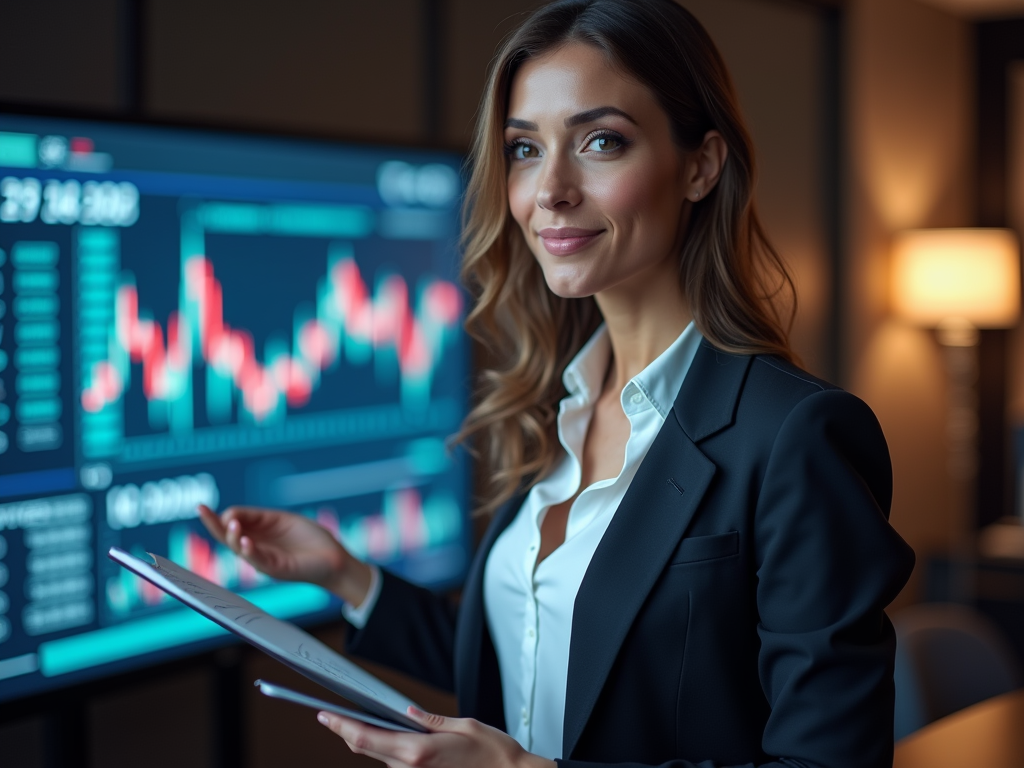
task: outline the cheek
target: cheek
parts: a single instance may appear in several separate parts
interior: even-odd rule
[[[591,198],[599,205],[606,217],[625,229],[641,226],[660,229],[667,225],[674,229],[679,214],[673,177],[657,167],[646,166],[630,168],[602,180],[592,188]]]
[[[525,233],[528,229],[529,221],[535,207],[536,194],[528,178],[523,173],[513,173],[508,176],[507,191],[510,211],[513,217]]]

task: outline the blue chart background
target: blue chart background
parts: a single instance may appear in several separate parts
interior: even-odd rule
[[[425,409],[402,408],[397,380],[385,380],[369,365],[340,364],[327,372],[306,406],[289,412],[283,427],[243,424],[211,425],[205,415],[205,372],[194,368],[194,430],[185,437],[220,434],[229,448],[176,450],[178,436],[150,422],[137,365],[124,398],[123,451],[97,460],[83,456],[79,334],[79,224],[49,225],[38,221],[0,224],[0,248],[9,255],[19,241],[55,242],[59,250],[61,444],[46,451],[22,452],[14,436],[19,426],[15,417],[1,427],[11,438],[0,458],[0,591],[0,701],[186,654],[229,640],[209,623],[172,604],[150,601],[104,556],[109,546],[166,554],[173,541],[209,547],[198,521],[169,502],[187,487],[215,487],[221,506],[236,503],[282,506],[339,523],[342,537],[369,529],[384,508],[420,503],[429,537],[379,552],[375,559],[419,582],[442,589],[460,582],[468,561],[468,478],[464,457],[444,451],[443,440],[456,429],[467,407],[468,345],[459,331],[444,346]],[[368,236],[347,240],[371,294],[377,278],[394,272],[406,279],[413,302],[421,279],[457,282],[457,195],[446,203],[387,205],[377,190],[377,173],[383,163],[400,159],[413,169],[432,163],[458,171],[460,158],[446,153],[362,148],[333,144],[0,115],[0,146],[6,132],[88,138],[114,161],[110,172],[85,174],[43,167],[0,167],[0,177],[129,181],[141,191],[139,220],[116,231],[120,241],[120,268],[134,273],[140,304],[166,329],[167,316],[178,307],[181,214],[207,202],[362,205],[372,209],[379,225]],[[224,321],[253,334],[258,359],[269,334],[291,335],[295,306],[315,303],[317,282],[326,272],[328,247],[344,238],[206,233],[206,253],[224,290]],[[281,616],[307,623],[337,616],[337,602],[314,587],[249,580],[235,585],[253,600]],[[106,506],[133,487],[141,494],[163,489],[164,518],[127,524]],[[24,503],[71,496],[86,511],[70,522],[26,523]],[[10,364],[0,374],[6,405],[16,407],[18,371]],[[11,362],[15,356],[14,316],[8,310],[0,346]],[[4,286],[0,298],[11,306],[14,266],[9,257],[0,268]],[[50,617],[28,631],[32,613]],[[411,222],[397,238],[395,222]],[[284,427],[299,429],[280,441]]]

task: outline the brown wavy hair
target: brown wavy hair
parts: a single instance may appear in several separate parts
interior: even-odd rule
[[[747,354],[774,354],[793,361],[787,334],[796,310],[795,287],[782,259],[770,243],[756,213],[753,197],[755,170],[754,151],[726,66],[711,38],[692,14],[671,0],[559,0],[537,10],[505,40],[494,61],[483,96],[470,156],[471,170],[463,212],[463,278],[476,300],[465,327],[483,349],[476,401],[455,440],[468,442],[480,465],[483,496],[479,511],[486,514],[551,471],[561,454],[556,425],[558,402],[566,395],[560,374],[603,320],[593,297],[568,299],[552,294],[509,209],[503,133],[511,85],[519,68],[527,60],[574,41],[598,47],[625,72],[650,89],[670,119],[675,142],[686,152],[700,147],[708,130],[720,131],[729,153],[717,185],[694,207],[679,257],[679,277],[697,327],[708,341],[724,351]]]

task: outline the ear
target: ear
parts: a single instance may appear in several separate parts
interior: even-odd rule
[[[717,184],[725,165],[728,155],[728,148],[722,135],[716,130],[711,130],[706,134],[700,147],[688,154],[688,160],[686,164],[685,193],[687,199],[694,202],[704,199]]]

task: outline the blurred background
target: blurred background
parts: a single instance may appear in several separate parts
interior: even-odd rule
[[[860,395],[877,414],[889,443],[895,478],[891,523],[918,553],[916,572],[889,614],[931,603],[958,603],[988,618],[1016,660],[1024,656],[1024,545],[1020,540],[1020,471],[1024,414],[1024,335],[1015,329],[1019,303],[1019,265],[995,280],[1012,286],[1006,317],[963,329],[915,315],[894,283],[900,244],[913,230],[990,227],[1018,230],[1024,223],[1024,1],[1009,0],[680,0],[707,26],[731,69],[761,158],[757,199],[770,236],[796,273],[800,304],[793,338],[807,369]],[[252,0],[54,0],[30,3],[0,0],[0,101],[13,111],[102,116],[464,153],[488,65],[500,40],[537,3],[530,0],[294,0],[286,4]],[[45,696],[0,703],[0,762],[7,765],[189,766],[361,765],[303,709],[255,699],[250,681],[274,671],[274,663],[247,648],[229,647]],[[451,712],[450,698],[381,672],[430,709]],[[336,647],[341,644],[341,624],[329,621],[316,631]]]

